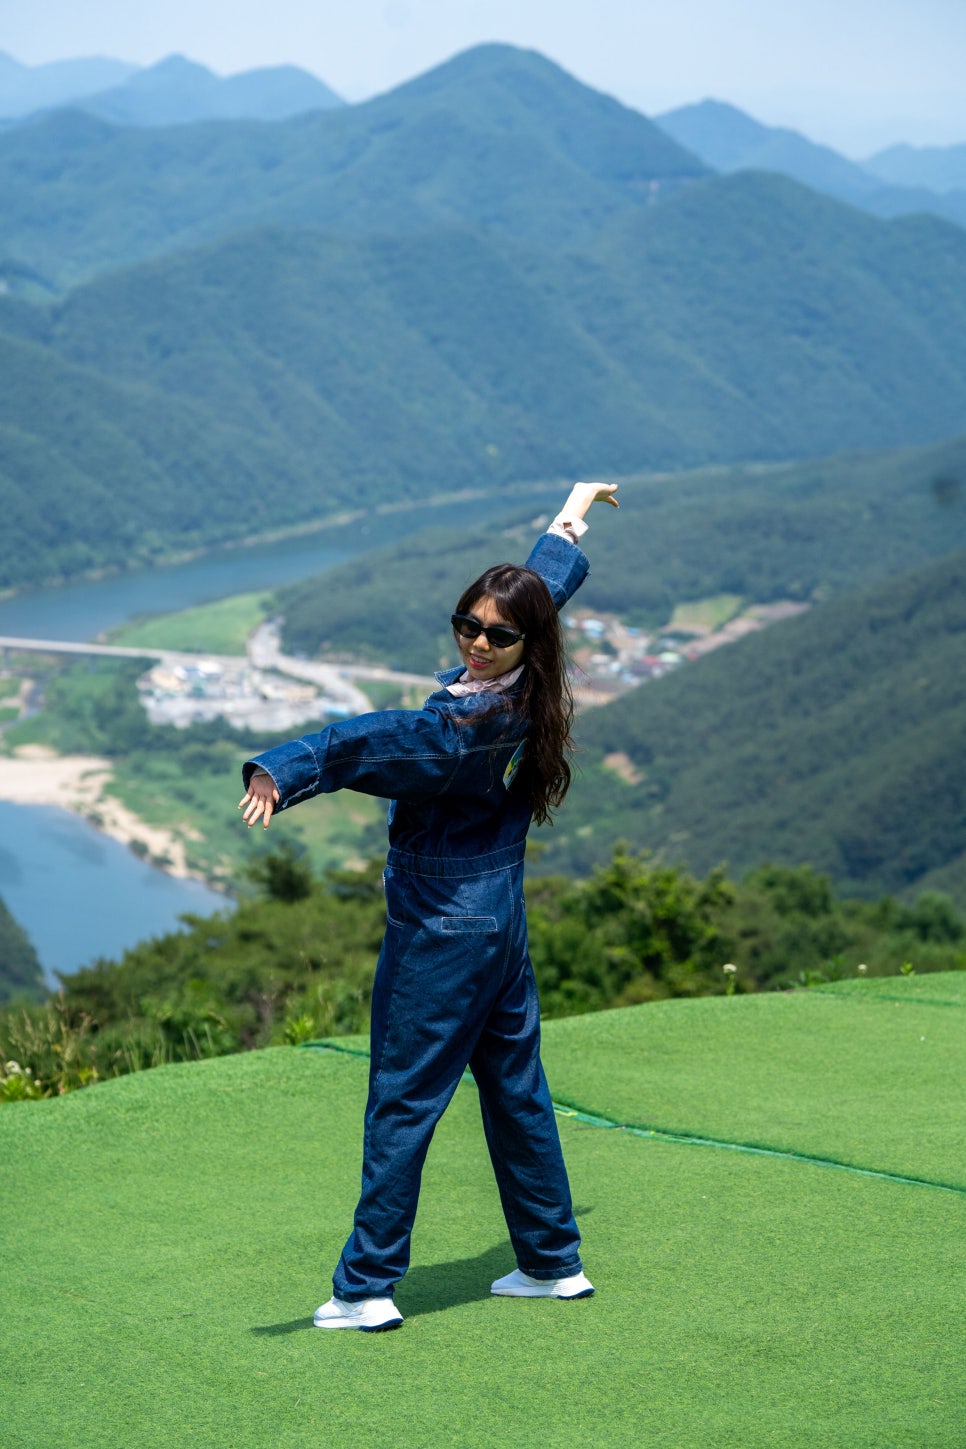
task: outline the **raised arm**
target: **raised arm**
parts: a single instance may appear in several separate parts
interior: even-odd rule
[[[615,496],[617,484],[578,483],[573,486],[564,506],[547,532],[541,536],[527,560],[527,566],[540,574],[549,589],[558,610],[575,594],[589,572],[589,561],[577,544],[577,538],[586,531],[585,516],[595,501],[605,501],[615,507],[620,507]]]

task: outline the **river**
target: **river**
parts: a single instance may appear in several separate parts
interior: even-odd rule
[[[207,913],[226,908],[227,900],[199,882],[174,879],[136,857],[130,850],[64,810],[0,803],[0,894],[34,943],[48,979],[53,985],[53,972],[70,973],[99,956],[114,957],[139,940],[177,928],[182,912]],[[25,593],[0,601],[0,635],[86,642],[143,614],[170,612],[245,591],[273,588],[314,575],[431,524],[459,524],[476,505],[464,501],[404,510],[273,544],[223,550],[179,565]]]

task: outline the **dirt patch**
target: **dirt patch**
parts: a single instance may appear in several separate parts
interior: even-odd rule
[[[606,755],[603,762],[606,768],[617,774],[626,784],[635,785],[641,782],[645,777],[645,772],[634,765],[629,756],[624,751],[615,751]]]

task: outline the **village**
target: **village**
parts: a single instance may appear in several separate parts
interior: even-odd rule
[[[622,622],[616,615],[576,609],[565,617],[573,663],[575,697],[579,706],[601,705],[647,681],[655,680],[704,655],[775,623],[808,610],[809,605],[786,600],[741,609],[741,601],[729,595],[716,599],[678,606],[671,621],[661,629],[650,633]]]

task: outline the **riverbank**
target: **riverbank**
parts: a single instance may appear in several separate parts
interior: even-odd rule
[[[0,799],[12,804],[57,806],[74,813],[176,878],[206,880],[202,873],[189,867],[186,856],[185,839],[200,840],[198,832],[187,824],[176,833],[174,829],[147,824],[109,791],[114,779],[112,763],[105,758],[92,755],[61,755],[46,745],[28,744],[16,748],[10,756],[0,756]]]

